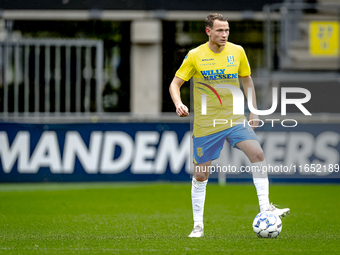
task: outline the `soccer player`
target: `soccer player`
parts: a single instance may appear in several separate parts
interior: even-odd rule
[[[257,110],[255,91],[249,64],[244,50],[241,46],[228,42],[228,37],[230,31],[228,21],[222,14],[209,14],[206,20],[206,33],[209,37],[209,41],[190,51],[187,55],[172,81],[169,89],[173,101],[176,107],[176,112],[181,118],[189,115],[188,108],[181,102],[180,89],[184,82],[192,78],[194,83],[194,106],[195,116],[193,134],[194,169],[191,192],[194,223],[194,227],[189,237],[202,237],[204,233],[203,215],[207,181],[212,160],[218,159],[225,140],[232,146],[243,151],[249,159],[253,169],[257,170],[253,175],[253,181],[256,188],[261,211],[271,211],[281,218],[289,214],[290,208],[279,209],[269,202],[269,186],[267,172],[261,171],[262,166],[266,165],[263,152],[258,139],[252,128],[247,125],[247,120],[244,115],[233,115],[233,97],[230,90],[235,86],[239,89],[238,77],[241,79],[245,94],[248,100],[248,87],[252,92],[252,99],[253,107]],[[249,118],[253,126],[257,126],[259,122],[257,114],[251,113]],[[225,124],[216,124],[215,120],[224,120],[219,122]]]

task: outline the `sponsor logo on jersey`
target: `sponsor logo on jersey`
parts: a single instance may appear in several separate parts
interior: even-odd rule
[[[209,70],[201,71],[201,73],[203,76],[205,81],[215,80],[228,79],[237,79],[238,77],[237,73],[227,74],[225,72],[226,69],[218,69],[214,70]]]
[[[216,95],[220,102],[220,103],[222,107],[222,102],[220,97],[216,90],[212,87],[209,85],[204,83],[198,82],[198,84],[200,84],[208,88]],[[217,106],[217,104],[214,98],[214,97],[210,91],[204,88],[198,87],[197,88],[207,93],[213,100],[216,106]]]
[[[215,58],[212,58],[208,59],[202,59],[202,61],[213,61],[214,59]]]

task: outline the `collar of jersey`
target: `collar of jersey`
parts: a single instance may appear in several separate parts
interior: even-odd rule
[[[209,48],[208,43],[207,41],[205,45],[206,45],[206,47],[210,53],[215,54],[220,54],[225,52],[228,44],[230,43],[228,42],[227,42],[223,50],[221,51],[223,52],[217,53],[214,52]]]

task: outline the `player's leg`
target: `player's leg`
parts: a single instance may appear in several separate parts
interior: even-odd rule
[[[250,161],[253,169],[257,169],[259,170],[253,173],[253,181],[256,188],[259,202],[260,210],[263,211],[267,209],[269,205],[269,184],[268,179],[267,172],[262,172],[261,170],[262,166],[266,164],[264,158],[264,154],[259,142],[256,140],[246,140],[239,142],[235,145],[239,148],[244,152]]]
[[[263,171],[263,166],[266,166],[266,162],[264,158],[264,154],[259,142],[256,140],[245,140],[240,142],[235,145],[239,148],[246,154],[251,163],[253,171],[253,180],[257,193],[261,212],[264,211],[272,211],[277,214],[280,218],[285,216],[290,213],[290,208],[278,209],[274,205],[269,203],[269,187],[268,176],[267,171]]]
[[[221,131],[210,135],[201,137],[197,137],[193,136],[193,149],[194,169],[193,174],[191,196],[192,194],[192,203],[194,223],[194,228],[192,232],[188,237],[199,237],[203,236],[203,230],[204,226],[203,223],[204,201],[205,203],[206,188],[210,171],[209,167],[210,168],[212,160],[217,159],[219,156],[226,138],[226,131]]]
[[[206,192],[206,188],[208,180],[209,174],[209,168],[211,165],[211,159],[210,161],[203,163],[198,164],[194,164],[194,172],[192,182],[192,188],[191,192],[192,200],[192,204],[194,223],[194,227],[189,237],[202,237],[204,234],[204,228],[203,219],[204,207]]]

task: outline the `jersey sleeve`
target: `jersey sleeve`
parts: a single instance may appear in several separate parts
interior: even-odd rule
[[[176,73],[175,76],[182,79],[182,80],[187,81],[194,75],[195,71],[194,63],[193,61],[192,54],[190,51],[184,59],[182,64]]]
[[[251,74],[251,71],[249,63],[247,57],[243,48],[242,47],[241,54],[241,60],[238,73],[239,76],[247,76]]]

